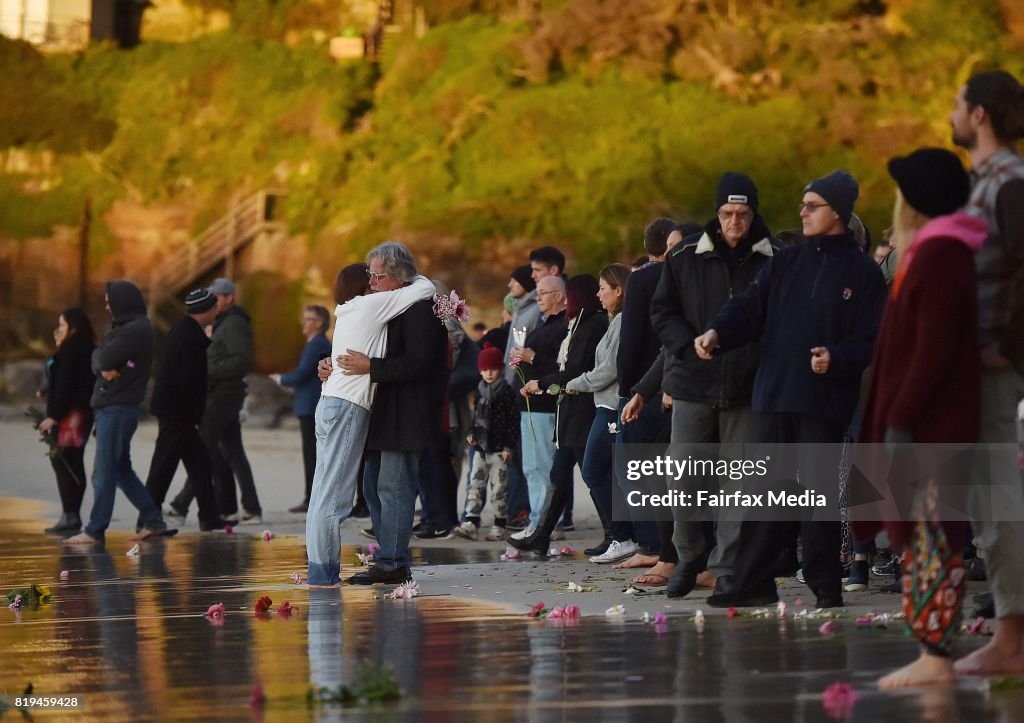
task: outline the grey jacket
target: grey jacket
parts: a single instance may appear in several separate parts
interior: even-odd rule
[[[216,320],[211,343],[207,350],[208,374],[208,389],[210,395],[221,394],[246,394],[245,376],[249,370],[252,358],[252,340],[250,316],[243,308],[237,305],[232,305]]]
[[[147,316],[145,302],[139,289],[131,281],[118,280],[107,283],[106,290],[112,324],[101,344],[92,354],[91,365],[96,378],[90,405],[95,409],[115,405],[139,405],[143,402],[153,360],[155,343],[154,330]],[[101,372],[115,370],[121,375],[109,383],[101,376]]]
[[[595,365],[593,369],[569,381],[565,387],[569,391],[594,393],[594,406],[602,406],[617,410],[618,400],[617,357],[621,326],[621,314],[616,314],[611,320],[608,328],[595,350]]]
[[[504,374],[507,382],[513,385],[516,375],[515,368],[510,365],[511,351],[515,345],[515,335],[513,331],[517,329],[525,329],[524,338],[541,325],[542,316],[536,300],[537,296],[536,288],[526,294],[518,300],[510,328],[504,356],[505,369]]]

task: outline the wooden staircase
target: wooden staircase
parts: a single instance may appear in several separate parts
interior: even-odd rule
[[[250,196],[232,207],[230,211],[185,245],[170,254],[154,267],[149,279],[148,300],[152,319],[161,331],[166,331],[184,312],[184,304],[176,297],[221,265],[225,276],[232,277],[236,253],[263,232],[280,230],[281,224],[272,220],[273,208],[277,195],[265,189]]]

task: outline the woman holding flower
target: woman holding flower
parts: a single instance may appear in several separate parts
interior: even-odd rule
[[[84,450],[92,424],[92,413],[90,398],[96,381],[91,366],[91,356],[95,346],[96,337],[90,320],[80,308],[68,308],[60,314],[54,335],[58,348],[47,371],[49,387],[46,397],[46,418],[38,425],[41,432],[55,435],[60,454],[51,457],[62,505],[62,515],[55,525],[46,529],[46,533],[77,533],[81,528],[80,510],[85,489]]]

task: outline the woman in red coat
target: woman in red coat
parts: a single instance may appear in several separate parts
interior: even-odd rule
[[[980,363],[977,351],[978,317],[974,255],[986,238],[986,224],[982,220],[957,211],[969,198],[969,178],[958,158],[948,150],[922,149],[890,161],[887,168],[898,185],[894,215],[896,247],[901,256],[876,342],[871,387],[860,441],[870,443],[973,443],[977,438],[980,415]],[[954,678],[949,648],[958,629],[964,585],[961,551],[967,523],[936,520],[937,494],[936,487],[916,493],[912,521],[886,522],[893,548],[907,548],[903,577],[903,606],[908,626],[922,646],[919,659],[880,679],[880,688],[949,683]],[[878,523],[856,522],[857,538],[871,537]]]

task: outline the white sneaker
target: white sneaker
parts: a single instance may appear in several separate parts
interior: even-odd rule
[[[639,551],[639,546],[632,540],[624,541],[612,541],[607,550],[603,554],[589,558],[592,563],[604,564],[617,562],[628,558],[635,554]]]
[[[225,515],[221,517],[226,521],[233,524],[238,524],[241,518],[241,514],[236,512],[236,513],[229,515]]]
[[[471,540],[477,540],[479,536],[479,531],[476,525],[472,522],[467,520],[453,529],[454,534],[460,537]]]
[[[512,534],[511,537],[518,540],[524,539],[532,535],[535,530],[535,527],[528,527],[520,531]]]
[[[243,511],[238,524],[262,524],[262,519],[261,515],[248,512],[249,511]]]
[[[505,539],[507,534],[506,529],[497,525],[493,525],[485,538],[487,541],[501,541]]]

